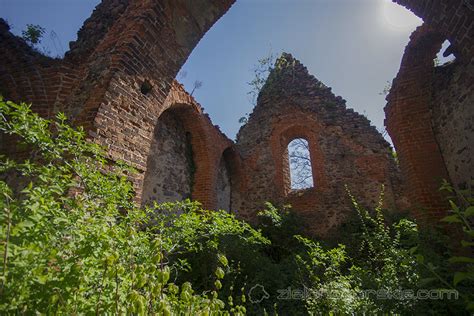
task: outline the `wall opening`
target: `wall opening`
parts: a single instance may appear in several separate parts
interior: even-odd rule
[[[229,164],[225,156],[227,155],[223,155],[221,159],[218,167],[217,184],[217,209],[222,210],[231,211],[231,180]]]
[[[437,66],[441,66],[446,64],[455,60],[456,58],[453,51],[453,47],[450,42],[449,40],[445,40],[443,43],[441,48],[434,59],[434,65]]]
[[[289,143],[287,148],[288,152],[291,187],[292,190],[298,190],[310,188],[314,186],[313,180],[313,176],[310,153],[309,148],[309,144],[307,140],[303,138],[296,138]]]
[[[156,125],[147,163],[147,170],[145,176],[142,197],[142,205],[151,205],[155,201],[159,203],[179,201],[191,197],[193,182],[194,168],[195,170],[191,140],[192,135],[186,132],[183,123],[178,114],[178,109],[171,109],[164,112],[160,117]]]

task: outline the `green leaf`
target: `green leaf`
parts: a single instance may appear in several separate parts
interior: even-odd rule
[[[461,256],[454,256],[456,257],[451,257],[449,260],[450,263],[474,263],[474,258],[472,258]]]
[[[418,247],[416,246],[414,247],[413,247],[409,249],[409,253],[412,255],[417,251]]]
[[[228,266],[228,261],[225,255],[221,254],[218,254],[218,259],[220,263],[224,266]]]
[[[456,272],[454,276],[453,283],[455,286],[462,281],[471,277],[473,277],[468,274],[470,273],[460,272]]]
[[[451,200],[449,200],[449,203],[452,208],[453,212],[458,213],[459,211],[459,207]]]
[[[225,274],[224,270],[222,268],[218,267],[215,272],[215,275],[218,276],[216,277],[220,279],[224,278]]]
[[[463,240],[461,242],[462,247],[469,247],[474,246],[474,242],[470,242]]]
[[[458,215],[451,215],[447,216],[441,219],[441,221],[451,223],[462,223],[462,222]]]
[[[48,275],[38,275],[40,276],[36,276],[36,281],[41,284],[43,285],[46,284],[47,280],[48,282]]]
[[[424,264],[424,256],[419,254],[415,256],[417,257],[416,258],[417,262],[422,264],[423,262]]]
[[[464,214],[467,218],[468,217],[474,216],[474,206],[472,206],[468,207],[464,212]]]
[[[421,287],[428,285],[434,281],[438,280],[436,279],[438,278],[432,277],[428,278],[424,278],[419,281],[418,286]]]

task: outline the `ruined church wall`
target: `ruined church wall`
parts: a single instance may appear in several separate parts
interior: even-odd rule
[[[4,96],[16,101],[33,102],[33,110],[45,117],[52,117],[58,110],[67,112],[76,124],[84,126],[93,140],[107,147],[110,158],[123,160],[137,168],[140,173],[135,180],[138,198],[140,198],[143,178],[146,170],[155,127],[159,116],[172,105],[168,101],[173,88],[174,77],[205,32],[228,10],[234,1],[193,1],[177,0],[155,1],[123,0],[104,0],[85,23],[76,42],[71,44],[71,49],[63,60],[44,57],[33,51],[20,39],[10,34],[5,23],[0,23],[0,89]],[[440,160],[427,166],[441,177],[460,163],[451,163],[456,146],[443,145],[442,128],[433,127],[441,145],[436,144],[431,125],[425,130],[428,134],[419,131],[426,121],[432,121],[429,115],[432,90],[425,87],[432,87],[431,77],[421,63],[402,63],[401,76],[397,81],[403,88],[396,90],[399,94],[386,109],[393,118],[387,118],[388,125],[393,125],[390,133],[396,144],[405,178],[406,190],[412,201],[419,202],[435,211],[443,207],[437,188],[422,174],[427,174],[422,167],[435,153]],[[474,56],[473,33],[474,10],[469,1],[459,0],[440,1],[394,0],[410,9],[424,20],[426,24],[454,45],[457,59],[468,66]],[[195,171],[201,184],[194,187],[193,195],[210,207],[216,205],[216,170],[224,150],[231,148],[231,160],[232,200],[241,201],[248,196],[250,184],[260,191],[265,182],[243,172],[243,163],[233,145],[225,140],[210,154],[202,153],[203,165]],[[201,127],[200,131],[207,130],[216,137],[202,136],[194,138],[196,148],[207,148],[205,139],[221,139],[220,134]],[[1,153],[15,153],[15,143],[1,135]],[[448,112],[449,104],[434,95],[439,102],[440,113]],[[257,154],[246,160],[249,166],[261,166]],[[455,85],[469,87],[469,79],[461,75]],[[426,148],[423,139],[409,141],[412,135],[429,135]],[[145,81],[151,83],[152,90],[145,94],[140,91]],[[445,140],[453,136],[455,126],[446,129]],[[271,156],[274,152],[261,149],[263,157]],[[461,90],[450,83],[449,91]],[[418,60],[416,54],[406,59]],[[434,124],[443,123],[434,117]],[[406,179],[412,173],[412,179]]]
[[[408,44],[405,49],[400,68],[387,99],[385,123],[393,141],[399,157],[406,193],[412,206],[412,214],[421,221],[436,221],[445,216],[449,207],[445,194],[439,190],[444,179],[456,185],[467,184],[472,176],[472,151],[470,150],[473,137],[472,127],[469,122],[472,115],[472,73],[473,52],[472,36],[474,12],[463,2],[454,1],[449,9],[437,2],[433,2],[433,8],[439,6],[438,11],[429,11],[431,15],[424,17],[425,23],[412,33]],[[447,49],[457,58],[452,65],[435,68],[433,60],[447,38],[452,45]],[[426,8],[416,7],[414,12],[426,12]]]
[[[191,197],[193,177],[192,171],[194,162],[193,160],[190,140],[181,121],[174,115],[172,111],[165,111],[160,117],[156,125],[150,150],[146,173],[144,177],[142,200],[142,204],[151,205],[155,202],[159,203],[164,202],[169,202],[180,201]]]
[[[273,82],[270,77],[272,86],[263,88],[254,112],[250,115],[248,123],[239,130],[237,145],[242,157],[247,179],[247,190],[240,202],[239,209],[247,211],[243,216],[250,220],[255,220],[256,211],[262,210],[266,201],[280,205],[291,204],[293,209],[303,218],[310,232],[322,236],[345,221],[355,211],[345,188],[345,184],[362,204],[368,207],[376,207],[383,183],[386,191],[386,207],[394,209],[396,201],[401,202],[398,173],[389,145],[365,117],[347,108],[343,99],[332,94],[331,90],[309,74],[304,66],[296,61],[295,65]],[[289,142],[296,138],[303,138],[308,141],[315,187],[302,190],[290,190],[289,168],[286,148]]]
[[[196,44],[213,23],[229,9],[233,1],[150,1],[104,0],[94,11],[79,32],[79,39],[71,44],[71,49],[63,59],[53,59],[34,52],[19,38],[12,35],[5,24],[0,24],[0,50],[2,57],[0,64],[0,87],[5,96],[15,101],[33,102],[33,110],[45,117],[51,117],[59,110],[64,111],[71,117],[74,124],[83,126],[93,140],[106,147],[110,159],[124,161],[137,169],[138,173],[133,180],[137,194],[137,200],[141,198],[144,177],[156,123],[162,113],[177,102],[187,102],[192,108],[195,102],[188,97],[182,97],[184,90],[173,93],[174,78]],[[201,125],[195,130],[203,133],[195,137],[197,152],[212,152],[201,154],[204,158],[196,170],[197,184],[192,195],[202,201],[205,207],[215,207],[215,173],[222,151],[231,144],[213,125],[201,110],[196,110],[190,125]],[[13,153],[14,141],[4,140],[2,135],[2,152]],[[215,151],[200,148],[210,144],[206,141],[217,143]],[[145,82],[151,85],[149,91],[143,92],[143,86]],[[177,95],[180,100],[170,100]]]
[[[449,64],[435,68],[435,76],[433,82],[433,94],[430,102],[431,106],[432,120],[432,124],[435,136],[440,148],[446,166],[450,181],[459,189],[466,189],[474,185],[474,66],[473,60],[467,65],[461,63],[456,60]]]

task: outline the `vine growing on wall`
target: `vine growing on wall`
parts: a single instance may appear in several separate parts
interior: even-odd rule
[[[288,68],[294,69],[295,64],[295,60],[291,61],[287,60],[284,54],[277,58],[275,56],[271,51],[267,56],[260,58],[253,69],[253,78],[248,84],[251,90],[246,94],[249,96],[251,104],[256,107],[259,95],[264,87],[267,92],[271,93],[274,87],[276,77],[271,75]],[[249,117],[249,113],[245,113],[245,115],[239,118],[238,122],[241,124],[247,124]]]

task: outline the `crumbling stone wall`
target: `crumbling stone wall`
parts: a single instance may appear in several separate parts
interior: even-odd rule
[[[254,220],[256,211],[263,208],[265,201],[270,201],[279,205],[290,204],[305,220],[311,232],[321,235],[343,222],[354,209],[346,192],[345,184],[364,205],[374,207],[378,200],[382,184],[386,186],[386,205],[394,206],[396,202],[402,200],[391,180],[397,181],[397,169],[391,154],[390,146],[364,116],[346,108],[345,100],[332,94],[331,89],[309,74],[306,68],[289,54],[284,54],[278,60],[265,85],[259,95],[257,104],[247,123],[240,129],[237,139],[237,147],[242,156],[247,182],[247,186],[244,198],[237,202],[240,210],[245,210],[247,219]],[[308,141],[312,167],[314,188],[302,190],[291,190],[287,146],[295,138],[303,138]]]
[[[179,102],[184,102],[194,109],[194,113],[199,119],[188,126],[194,126],[196,133],[203,133],[193,138],[197,147],[207,146],[206,140],[217,144],[211,149],[196,149],[202,159],[196,168],[196,185],[192,197],[200,200],[206,207],[216,207],[215,183],[217,176],[214,166],[218,163],[224,149],[230,146],[230,141],[217,130],[192,99],[186,96],[184,90],[172,81],[196,44],[213,23],[229,9],[233,1],[197,1],[175,0],[156,1],[126,0],[103,0],[78,33],[78,40],[70,45],[71,49],[62,60],[45,57],[31,50],[22,39],[12,35],[4,21],[0,22],[0,91],[6,98],[16,101],[24,101],[33,103],[33,110],[45,117],[50,117],[58,111],[65,111],[75,124],[83,126],[94,141],[107,147],[111,160],[122,160],[136,168],[139,172],[134,179],[138,201],[141,197],[144,177],[155,126],[162,112]],[[2,152],[14,154],[14,141],[2,136]],[[145,82],[149,89],[142,89]]]
[[[431,30],[425,23],[411,35],[410,41],[405,50],[400,70],[393,82],[391,90],[387,98],[388,103],[385,109],[387,130],[391,136],[396,148],[407,189],[406,193],[412,204],[413,214],[420,220],[438,219],[442,216],[446,207],[445,197],[438,192],[443,179],[448,177],[442,155],[435,138],[431,123],[430,102],[432,91],[434,64],[433,60],[440,49],[444,39],[440,34]]]
[[[160,123],[162,116],[172,112],[174,119],[174,123],[170,126],[174,126],[174,130],[179,132],[174,134],[186,135],[174,141],[173,147],[178,147],[181,157],[184,149],[187,155],[186,161],[188,165],[189,174],[192,187],[191,194],[192,199],[200,201],[206,208],[215,209],[217,206],[219,197],[222,192],[218,189],[219,170],[218,166],[223,157],[225,150],[233,146],[232,142],[220,131],[218,126],[213,125],[208,115],[204,113],[202,107],[184,90],[183,86],[175,81],[169,94],[164,104],[164,108],[169,109],[159,116],[158,122],[155,126],[155,136],[160,129]],[[146,152],[148,156],[146,166],[156,159],[156,151],[152,150]],[[179,163],[179,156],[177,162],[173,161],[169,164],[160,167],[167,172],[177,164],[184,165]],[[145,187],[141,183],[138,189]],[[176,193],[179,195],[185,196],[180,193]],[[182,179],[187,178],[183,176]]]
[[[450,117],[462,119],[458,112],[470,113],[468,105],[472,99],[472,77],[464,69],[472,69],[473,43],[473,4],[464,0],[393,0],[410,9],[425,21],[432,35],[414,34],[402,62],[401,68],[388,99],[386,124],[399,154],[404,180],[399,179],[387,153],[388,148],[364,118],[345,109],[342,100],[335,97],[313,80],[296,80],[301,84],[292,86],[290,97],[276,94],[274,98],[262,97],[249,123],[239,135],[239,143],[236,147],[210,121],[201,108],[174,79],[179,70],[201,37],[230,7],[235,0],[209,1],[168,0],[160,1],[122,0],[103,0],[83,26],[64,59],[53,59],[40,55],[10,33],[5,22],[0,20],[0,92],[6,97],[15,101],[31,102],[35,111],[48,118],[58,111],[65,111],[76,124],[84,126],[91,139],[107,148],[111,160],[122,160],[139,170],[134,180],[138,201],[142,196],[143,184],[154,150],[150,150],[160,116],[172,107],[184,131],[190,135],[195,165],[191,198],[201,201],[205,207],[214,208],[228,200],[228,191],[220,165],[223,158],[227,163],[230,187],[230,210],[248,208],[245,216],[252,217],[262,199],[290,202],[316,226],[319,234],[343,219],[333,202],[345,204],[337,199],[344,193],[339,184],[344,182],[353,183],[354,194],[363,196],[364,203],[372,203],[381,183],[386,183],[390,201],[403,202],[398,191],[402,182],[411,204],[422,206],[432,211],[416,213],[421,217],[437,215],[444,205],[433,180],[449,175],[458,183],[457,176],[462,176],[473,154],[463,150],[458,158],[454,153],[464,148],[462,141],[455,145],[447,142],[456,132],[469,145],[472,133],[464,117],[462,123],[468,129],[461,130],[458,124],[441,128]],[[294,194],[288,190],[289,181],[285,153],[286,142],[300,135],[310,141],[315,188]],[[430,60],[443,39],[449,39],[460,66],[449,82],[441,83],[435,78]],[[0,134],[0,152],[16,155],[15,141]],[[326,205],[329,212],[309,211],[310,205],[318,205],[320,211]]]
[[[187,134],[181,121],[173,114],[172,110],[167,110],[161,115],[155,128],[154,136],[150,150],[143,186],[142,204],[146,204],[151,205],[155,202],[167,202],[180,201],[191,197],[194,161],[192,155],[192,150],[189,133]]]
[[[456,60],[446,65],[436,67],[433,83],[433,94],[430,102],[432,117],[432,124],[435,137],[442,153],[449,177],[453,185],[460,189],[466,189],[474,185],[474,95],[473,91],[474,87],[474,61],[466,65]]]
[[[472,177],[472,151],[467,148],[472,148],[473,131],[470,122],[473,93],[472,66],[474,54],[472,40],[474,13],[466,2],[452,1],[449,10],[435,1],[432,6],[440,11],[427,11],[437,17],[430,16],[411,36],[402,59],[400,70],[393,82],[391,91],[387,97],[387,104],[385,108],[387,130],[391,136],[398,153],[406,187],[406,193],[412,205],[412,214],[422,221],[436,221],[445,214],[448,207],[445,196],[438,191],[444,178],[457,186],[468,185]],[[452,45],[446,51],[455,55],[456,60],[452,66],[436,70],[433,60],[447,38]],[[428,12],[417,7],[419,12]]]
[[[230,211],[231,209],[231,181],[230,174],[225,157],[223,155],[218,166],[217,189],[217,209],[225,210]]]

